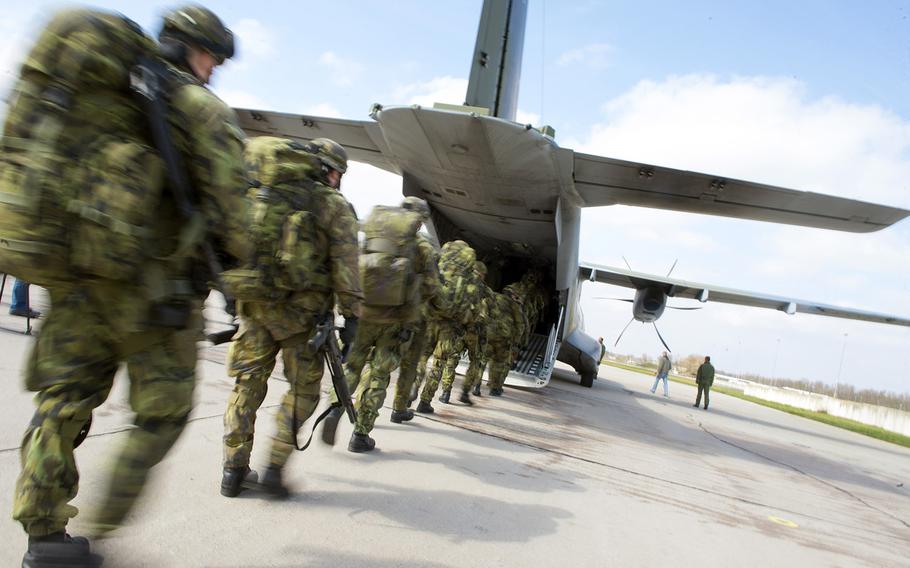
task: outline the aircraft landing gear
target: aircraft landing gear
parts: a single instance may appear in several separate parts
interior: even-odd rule
[[[597,373],[592,371],[590,372],[584,372],[580,373],[581,377],[580,385],[589,388],[593,387],[593,383],[596,378]]]

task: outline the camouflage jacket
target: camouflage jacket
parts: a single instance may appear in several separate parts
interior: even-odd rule
[[[318,183],[313,186],[312,212],[315,217],[317,254],[313,260],[329,277],[332,289],[306,290],[293,293],[287,301],[281,304],[264,302],[246,303],[242,306],[241,314],[267,324],[274,337],[278,340],[311,330],[315,318],[331,311],[335,305],[344,317],[360,316],[363,297],[360,284],[358,260],[358,223],[353,209],[350,204],[338,190]]]
[[[421,319],[423,308],[428,305],[438,305],[441,300],[442,281],[437,265],[438,255],[435,249],[428,239],[422,235],[417,234],[417,251],[416,266],[420,289],[420,300],[412,305],[407,305],[398,307],[374,306],[365,303],[362,308],[362,317],[366,320],[381,323],[404,323],[413,322]]]
[[[250,253],[244,223],[247,218],[248,203],[246,196],[248,184],[244,174],[242,154],[244,134],[237,124],[236,115],[230,108],[189,73],[172,68],[174,86],[170,96],[170,113],[168,118],[174,143],[182,156],[189,180],[198,198],[197,207],[204,217],[210,238],[225,264],[231,265],[234,259],[246,258]],[[154,229],[157,237],[153,257],[164,257],[177,250],[180,230],[185,224],[169,191],[164,192],[158,218],[161,223]],[[187,275],[200,256],[196,258],[178,258],[166,269],[170,277]]]

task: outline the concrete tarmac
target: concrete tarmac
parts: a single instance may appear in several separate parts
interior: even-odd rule
[[[547,389],[528,391],[507,388],[502,398],[481,396],[473,407],[435,402],[437,413],[400,426],[389,422],[390,396],[373,433],[378,450],[364,455],[345,451],[351,426],[343,421],[334,449],[315,441],[308,451],[292,457],[285,474],[294,496],[280,503],[247,491],[234,500],[219,495],[223,408],[232,385],[223,371],[224,347],[202,349],[195,411],[183,437],[154,474],[141,503],[125,527],[93,546],[109,566],[200,567],[307,566],[380,568],[530,566],[907,566],[910,562],[910,450],[714,393],[709,411],[693,408],[695,389],[671,383],[670,399],[648,393],[650,377],[604,366],[592,390],[580,387],[574,374],[560,369]],[[26,545],[25,534],[9,515],[19,463],[18,445],[34,408],[19,376],[30,339],[21,334],[25,321],[6,315],[6,301],[0,310],[0,371],[5,391],[0,403],[0,566],[18,566]],[[98,409],[91,436],[77,452],[82,487],[74,503],[83,511],[70,525],[71,534],[84,534],[92,506],[100,500],[108,461],[131,422],[123,375],[107,403]],[[261,412],[253,466],[263,464],[278,400],[288,387],[277,371]]]

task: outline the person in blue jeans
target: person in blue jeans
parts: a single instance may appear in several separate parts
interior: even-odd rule
[[[658,363],[658,368],[654,383],[650,391],[653,395],[655,392],[660,381],[663,380],[664,397],[669,397],[668,386],[668,377],[671,367],[671,363],[667,352],[664,351]]]
[[[35,318],[40,317],[40,312],[29,307],[29,288],[30,284],[20,279],[16,279],[12,292],[12,301],[9,313],[16,316]]]

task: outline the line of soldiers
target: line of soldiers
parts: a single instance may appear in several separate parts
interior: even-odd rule
[[[212,281],[220,280],[237,301],[238,329],[228,352],[227,372],[235,381],[224,416],[222,495],[234,497],[244,488],[257,488],[279,498],[289,494],[282,480],[283,468],[298,445],[297,432],[319,405],[325,360],[309,346],[320,322],[337,313],[345,319],[338,337],[346,354],[344,373],[350,390],[357,392],[358,412],[348,450],[362,453],[376,447],[370,434],[384,402],[392,371],[400,366],[390,421],[406,422],[430,353],[434,356],[416,410],[426,413],[441,381],[443,402],[449,402],[457,364],[466,347],[471,361],[459,401],[470,405],[488,361],[490,394],[499,395],[518,346],[525,343],[546,303],[538,292],[541,275],[532,272],[497,294],[484,282],[485,268],[467,242],[453,240],[437,251],[418,231],[430,215],[425,201],[409,196],[399,207],[377,207],[363,225],[366,239],[359,244],[357,215],[338,189],[347,166],[347,151],[329,138],[303,141],[266,137],[245,140],[233,111],[205,87],[214,69],[235,54],[232,34],[215,14],[200,6],[186,6],[167,13],[157,43],[123,16],[82,9],[61,12],[45,29],[25,62],[4,127],[3,141],[7,148],[23,148],[25,159],[14,163],[11,151],[0,162],[2,184],[37,169],[28,142],[45,158],[53,148],[66,166],[54,180],[59,195],[80,197],[59,205],[61,217],[40,219],[55,230],[30,236],[37,242],[56,231],[71,250],[39,261],[27,256],[19,274],[48,288],[52,305],[26,365],[26,387],[35,392],[36,412],[24,435],[13,513],[30,538],[23,566],[95,566],[98,562],[86,538],[67,535],[67,522],[79,512],[69,502],[77,495],[78,479],[74,451],[88,431],[93,410],[106,400],[121,362],[128,368],[135,423],[113,465],[105,497],[91,519],[96,537],[120,527],[144,488],[150,469],[164,458],[188,421],[196,378],[196,343],[203,333],[202,305]],[[276,416],[277,427],[261,477],[249,467],[257,415],[280,352],[289,385]],[[145,57],[161,67],[167,107],[162,133],[150,127],[128,86],[134,63]],[[335,408],[324,423],[322,438],[333,443],[340,412]],[[15,254],[38,254],[42,246],[0,251],[4,264]],[[0,232],[9,229],[9,210],[0,205]],[[176,190],[184,177],[193,189],[192,200]]]

